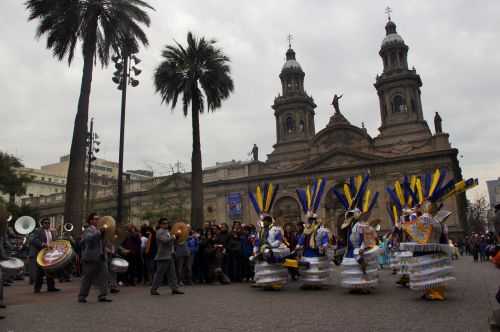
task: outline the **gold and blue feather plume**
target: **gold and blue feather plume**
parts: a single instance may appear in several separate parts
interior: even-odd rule
[[[256,189],[255,194],[253,192],[249,192],[249,198],[257,214],[258,215],[269,214],[271,210],[278,192],[279,185],[273,186],[273,183],[264,183],[261,190],[261,185],[257,185]]]
[[[305,189],[300,188],[296,189],[297,196],[301,205],[304,214],[315,214],[319,208],[321,200],[323,196],[327,180],[324,178],[318,178],[313,181],[313,186],[307,185]]]
[[[358,208],[361,212],[365,213],[370,211],[376,203],[379,193],[375,192],[372,196],[371,190],[368,188],[369,176],[368,174],[363,177],[359,175],[355,177],[350,177],[349,182],[343,183],[342,190],[336,188],[332,188],[332,192],[342,205],[346,211],[352,210]]]

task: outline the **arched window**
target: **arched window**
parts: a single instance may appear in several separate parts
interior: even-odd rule
[[[395,113],[404,112],[406,111],[406,107],[403,96],[397,95],[393,97],[392,102],[392,111]]]
[[[286,132],[287,134],[291,134],[294,130],[295,132],[295,122],[292,116],[290,115],[288,115],[286,119],[286,123],[285,124],[286,128]]]

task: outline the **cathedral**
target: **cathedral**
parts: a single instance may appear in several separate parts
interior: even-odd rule
[[[421,175],[439,168],[446,169],[448,178],[462,176],[457,157],[459,151],[452,147],[449,140],[449,134],[442,132],[439,115],[435,119],[435,133],[431,131],[424,116],[421,98],[422,79],[414,68],[410,69],[407,59],[409,48],[402,37],[397,33],[396,24],[389,18],[379,52],[383,65],[381,74],[377,75],[374,85],[379,101],[380,119],[379,134],[374,137],[370,136],[365,128],[353,125],[342,111],[339,102],[343,96],[335,95],[333,102],[334,112],[325,128],[315,131],[315,103],[312,97],[306,93],[304,79],[305,73],[294,50],[290,46],[286,53],[286,60],[279,74],[282,88],[272,106],[276,123],[276,142],[266,161],[260,161],[254,156],[254,161],[220,163],[204,170],[205,220],[219,223],[237,221],[244,223],[255,223],[258,219],[248,199],[248,191],[254,191],[257,185],[269,181],[280,186],[272,213],[282,225],[301,221],[304,217],[294,190],[311,183],[314,178],[323,177],[327,179],[326,193],[320,207],[319,216],[328,223],[334,234],[338,231],[343,215],[343,210],[332,192],[333,187],[340,186],[352,176],[370,174],[370,189],[381,193],[372,215],[382,220],[382,229],[391,229],[386,209],[387,195],[384,189],[407,175]],[[126,215],[131,222],[140,223],[147,218],[143,211],[159,209],[170,198],[178,199],[185,193],[186,201],[178,203],[189,209],[189,175],[177,174],[174,182],[174,176],[157,178],[148,182],[129,184],[125,195]],[[447,220],[450,233],[458,235],[463,231],[465,195],[446,201],[445,208],[455,213]],[[113,213],[115,198],[98,194],[93,206],[100,214]],[[53,205],[46,209],[41,204],[42,214],[53,216],[63,210]]]
[[[283,224],[302,220],[301,210],[295,192],[296,188],[303,187],[315,177],[325,177],[328,181],[326,192],[320,211],[320,217],[328,222],[332,230],[336,232],[343,213],[339,203],[330,190],[335,186],[341,186],[349,177],[369,173],[372,190],[381,193],[373,216],[383,220],[383,228],[390,228],[386,208],[387,195],[384,189],[407,175],[421,175],[437,168],[446,169],[448,177],[461,177],[461,172],[457,158],[458,150],[451,146],[448,134],[442,132],[440,122],[436,124],[436,132],[432,133],[424,116],[421,95],[422,80],[414,68],[410,69],[407,59],[409,48],[402,37],[397,32],[396,25],[390,18],[385,27],[385,36],[382,41],[379,53],[383,63],[382,73],[377,75],[374,85],[379,100],[380,118],[379,134],[372,138],[365,128],[353,125],[341,110],[338,101],[343,97],[335,95],[333,104],[335,111],[326,127],[316,132],[315,123],[315,103],[312,97],[306,93],[304,79],[305,73],[297,58],[295,51],[290,46],[286,53],[286,60],[279,75],[282,90],[272,105],[276,123],[276,142],[265,163],[257,161],[244,165],[221,165],[227,172],[228,178],[221,178],[213,183],[207,181],[206,198],[209,206],[223,207],[217,200],[225,202],[223,211],[213,219],[230,220],[227,196],[234,191],[241,193],[243,223],[257,220],[248,202],[247,191],[255,189],[256,185],[265,181],[271,181],[281,187],[272,213]],[[455,212],[448,222],[451,233],[461,232],[464,218],[463,197],[448,201],[448,209]],[[230,173],[236,174],[238,169],[244,169],[244,178],[230,179]]]

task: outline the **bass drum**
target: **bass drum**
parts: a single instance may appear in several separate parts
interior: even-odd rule
[[[51,243],[49,248],[45,248],[40,251],[37,256],[37,264],[44,270],[48,272],[54,272],[62,268],[72,260],[74,253],[70,242],[66,240],[58,240],[51,242]]]
[[[129,264],[126,260],[121,258],[116,257],[111,259],[110,268],[112,272],[118,273],[122,273],[127,272],[129,265]]]

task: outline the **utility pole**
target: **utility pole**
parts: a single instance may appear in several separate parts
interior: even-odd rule
[[[122,224],[123,215],[123,171],[124,139],[125,123],[126,105],[127,87],[129,84],[133,87],[138,86],[139,81],[133,77],[133,75],[138,76],[141,72],[141,70],[131,64],[133,60],[136,66],[138,64],[142,61],[135,55],[138,51],[135,45],[128,43],[126,39],[123,46],[122,44],[121,54],[117,54],[111,58],[115,63],[115,67],[117,70],[114,74],[112,81],[118,85],[118,89],[122,91],[121,100],[120,142],[119,145],[119,164],[117,190],[117,204],[116,219],[118,224]]]
[[[88,169],[87,174],[87,184],[86,207],[85,213],[87,216],[90,212],[91,186],[91,176],[92,162],[96,160],[95,154],[99,152],[99,148],[96,147],[100,145],[100,143],[98,140],[98,135],[94,131],[93,127],[93,123],[94,119],[91,118],[90,126],[90,130],[87,136],[87,160],[88,164],[87,169]]]

